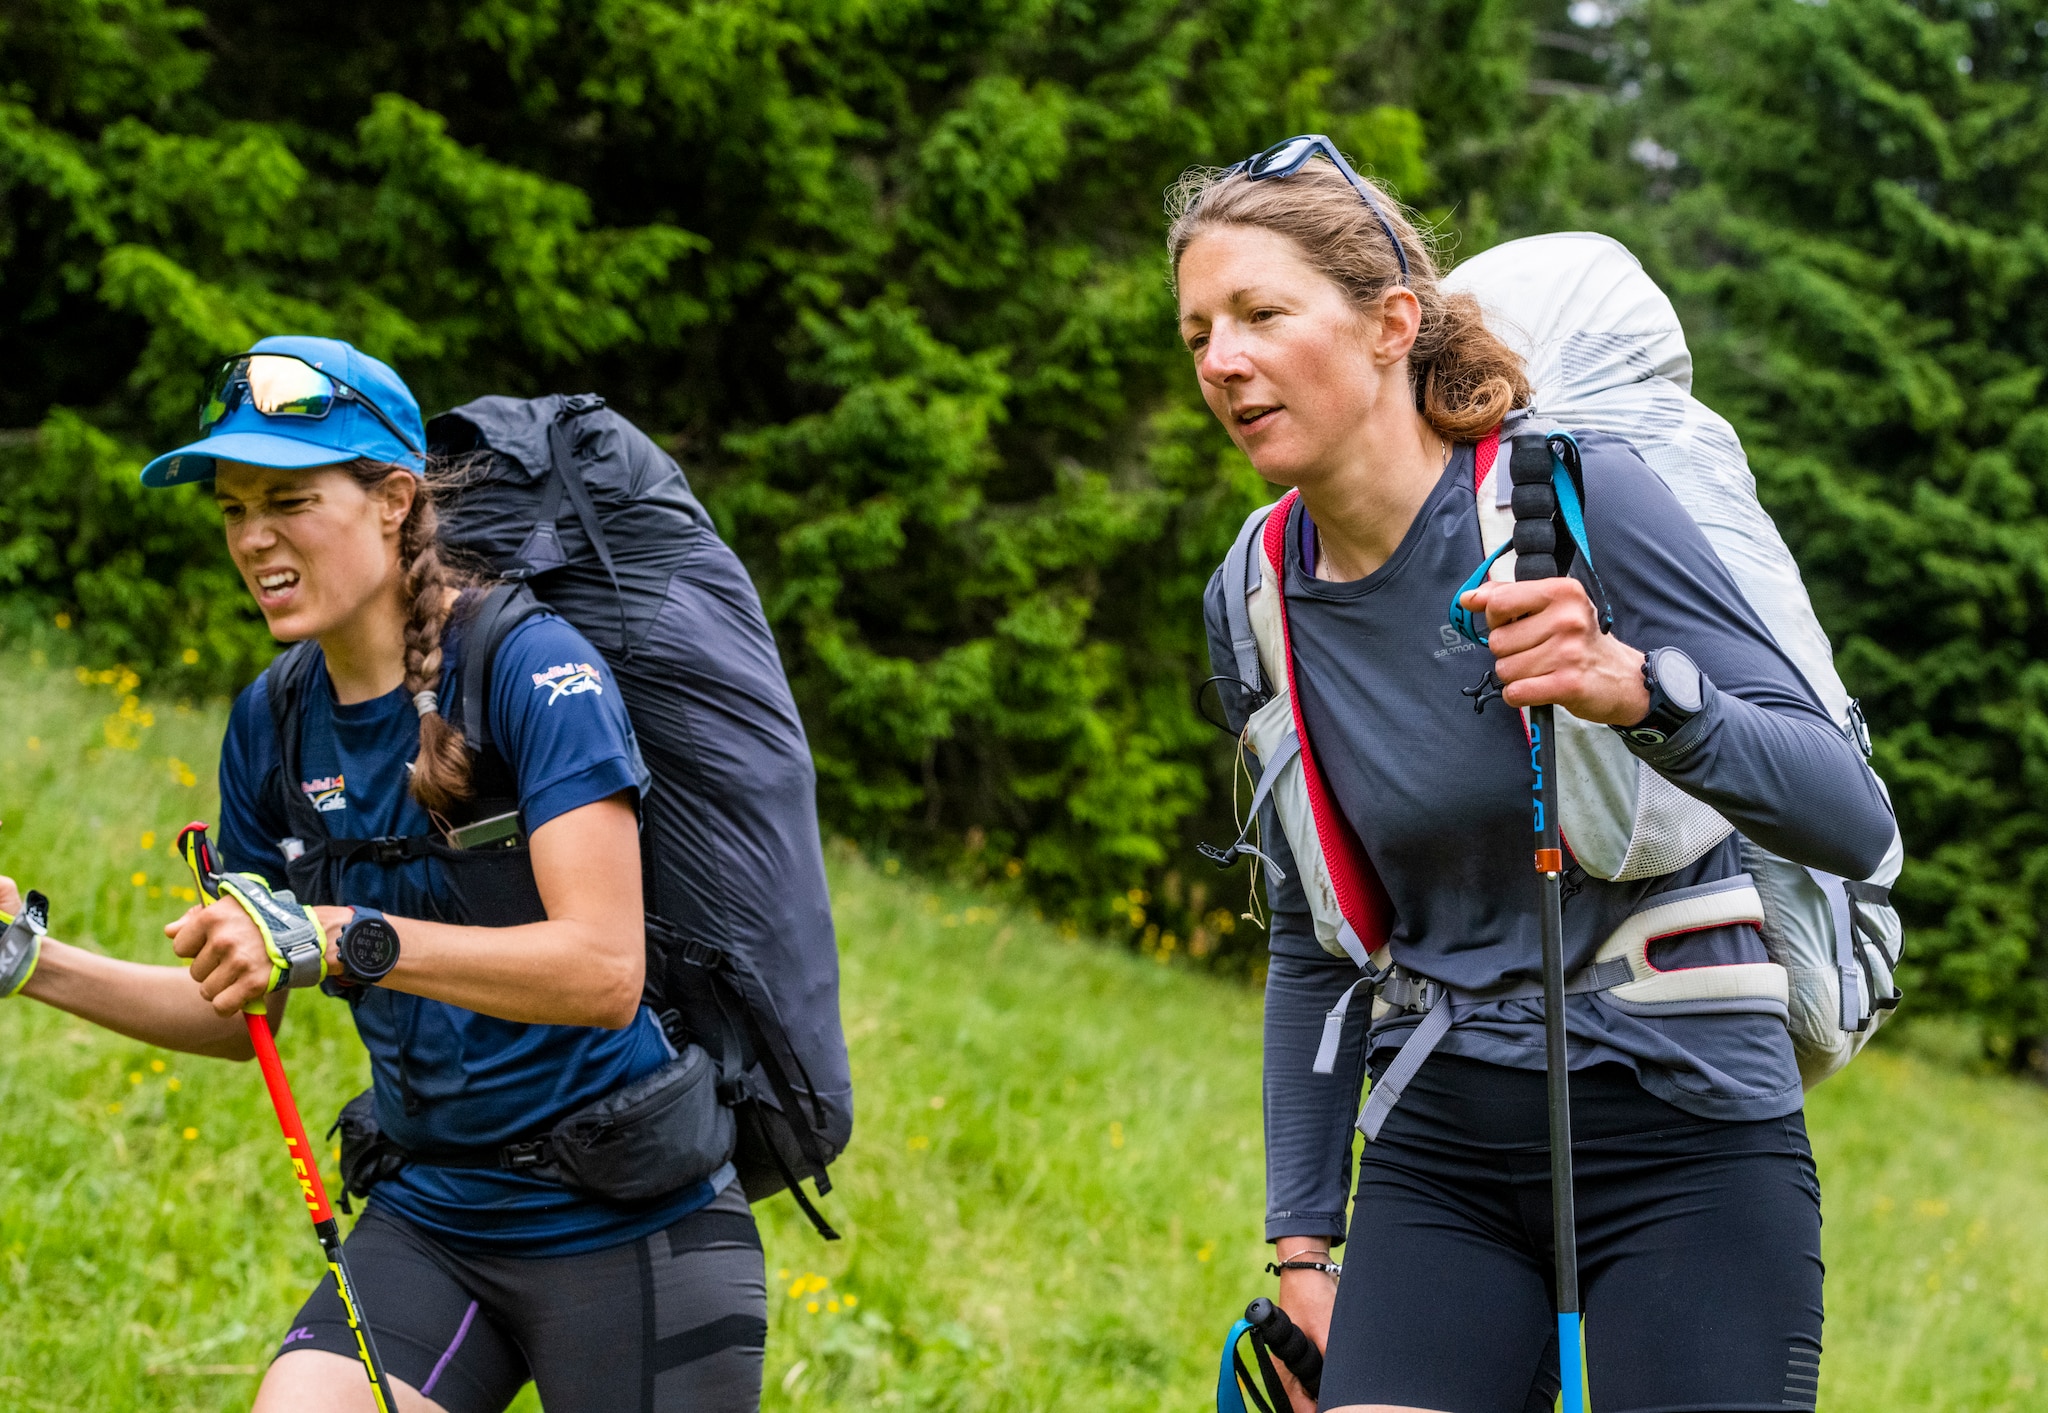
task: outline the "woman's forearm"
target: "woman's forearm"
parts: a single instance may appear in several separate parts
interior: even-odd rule
[[[45,937],[36,970],[20,993],[107,1029],[151,1045],[211,1057],[242,1060],[254,1055],[244,1022],[237,1016],[218,1016],[184,966],[155,966],[110,958]],[[284,996],[280,993],[270,998],[270,1020],[273,1031],[281,1021]]]
[[[1328,957],[1313,939],[1313,925],[1306,912],[1272,915],[1275,944],[1269,957],[1264,1024],[1263,1104],[1267,1154],[1267,1240],[1311,1236],[1324,1248],[1344,1238],[1354,1120],[1360,1100],[1370,1005],[1354,1006],[1331,1075],[1315,1075],[1313,1068],[1327,1013],[1359,974],[1347,959]]]
[[[545,919],[508,927],[480,927],[387,916],[400,944],[396,965],[377,985],[519,1023],[624,1028],[637,1016],[645,974],[645,928],[639,869],[637,818],[625,796],[618,796],[570,811],[536,828],[532,838],[532,865]],[[237,903],[222,899],[173,925],[173,950],[190,961],[204,1002],[229,1016],[269,984],[272,968],[260,935]],[[328,934],[328,974],[345,975],[336,943],[354,915],[350,907],[318,905],[313,911]]]
[[[401,943],[400,960],[382,985],[516,1022],[624,1028],[637,1016],[645,974],[645,925],[642,901],[637,817],[627,796],[621,795],[561,815],[533,831],[532,852],[535,881],[547,913],[545,921],[504,928],[469,927],[391,918]]]
[[[400,938],[400,961],[380,985],[515,1022],[624,1028],[638,1013],[645,973],[644,926],[635,896],[629,918],[592,922],[562,918],[506,928],[465,927],[413,919],[388,918]]]

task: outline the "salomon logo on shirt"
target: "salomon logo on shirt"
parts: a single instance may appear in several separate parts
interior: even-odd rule
[[[1443,645],[1432,653],[1433,657],[1440,660],[1469,651],[1476,647],[1475,643],[1466,640],[1449,623],[1439,625],[1438,632]]]
[[[547,688],[551,690],[546,704],[551,705],[562,697],[584,693],[602,694],[603,688],[597,669],[589,663],[566,663],[530,675],[535,689]]]
[[[337,775],[301,782],[301,789],[310,799],[316,809],[322,812],[344,812],[348,806],[345,790],[345,781],[343,775]]]

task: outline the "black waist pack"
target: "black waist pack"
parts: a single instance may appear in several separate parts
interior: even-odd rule
[[[719,1100],[717,1066],[701,1047],[691,1043],[667,1066],[567,1115],[542,1134],[494,1148],[408,1150],[383,1134],[376,1121],[373,1091],[363,1091],[343,1108],[328,1136],[341,1135],[340,1167],[345,1195],[366,1196],[376,1184],[412,1165],[506,1170],[527,1173],[584,1194],[614,1202],[640,1202],[663,1196],[707,1179],[731,1158],[736,1139],[733,1111]]]

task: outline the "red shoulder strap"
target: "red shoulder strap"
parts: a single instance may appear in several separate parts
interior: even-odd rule
[[[1497,426],[1480,439],[1475,448],[1474,490],[1478,488],[1493,467],[1499,452],[1501,427]]]
[[[1265,522],[1262,548],[1270,568],[1280,610],[1282,656],[1285,662],[1294,727],[1301,744],[1301,760],[1319,842],[1330,873],[1339,909],[1369,954],[1387,942],[1394,915],[1392,903],[1360,839],[1331,796],[1318,767],[1303,718],[1287,625],[1284,585],[1286,527],[1299,494],[1291,489],[1275,506]]]

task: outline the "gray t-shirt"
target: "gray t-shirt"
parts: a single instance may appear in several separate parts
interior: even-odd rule
[[[1450,599],[1483,557],[1474,501],[1474,449],[1461,446],[1390,560],[1364,579],[1336,584],[1312,577],[1313,527],[1297,501],[1286,530],[1286,605],[1302,720],[1332,797],[1356,831],[1393,904],[1392,957],[1408,971],[1470,991],[1540,978],[1539,883],[1531,865],[1530,759],[1520,715],[1497,700],[1477,715],[1466,694],[1492,664],[1489,652],[1446,631]],[[1777,648],[1695,523],[1625,440],[1581,433],[1588,539],[1615,612],[1616,637],[1640,650],[1680,647],[1707,678],[1704,710],[1665,746],[1637,753],[1679,787],[1711,804],[1754,841],[1797,862],[1856,878],[1876,869],[1894,833],[1891,811],[1856,749],[1831,723],[1792,662]],[[1399,1047],[1418,1017],[1402,1012],[1367,1030],[1354,1019],[1333,1076],[1310,1072],[1326,1009],[1358,976],[1352,963],[1319,947],[1284,838],[1269,816],[1262,835],[1289,879],[1269,882],[1271,929],[1266,1038],[1269,1235],[1343,1235],[1351,1134],[1368,1057]],[[1778,1117],[1800,1108],[1801,1086],[1784,1022],[1766,1013],[1649,1017],[1625,1014],[1594,994],[1568,998],[1574,1069],[1611,1061],[1630,1067],[1648,1092],[1702,1118],[1739,1121]],[[1658,877],[1613,884],[1570,870],[1564,914],[1566,971],[1584,967],[1610,933],[1653,895],[1741,874],[1738,841],[1732,836],[1690,866]],[[1465,1009],[1439,1049],[1507,1067],[1543,1068],[1541,1001],[1524,998]],[[1685,934],[1653,950],[1656,965],[1677,968],[1768,959],[1754,927],[1732,926]],[[1220,573],[1210,584],[1204,607],[1217,672],[1232,665]]]

